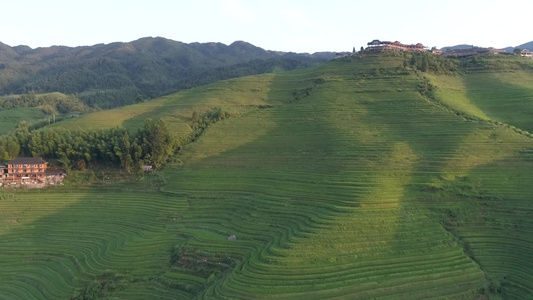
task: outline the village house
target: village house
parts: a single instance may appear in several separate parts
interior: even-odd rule
[[[530,51],[526,49],[525,49],[521,51],[520,54],[523,57],[533,58],[533,52]]]
[[[423,44],[419,43],[412,45],[403,44],[397,41],[393,42],[376,40],[374,40],[366,44],[369,46],[364,51],[375,52],[380,52],[389,50],[392,51],[405,51],[416,52],[427,51],[426,47]]]
[[[3,186],[8,186],[31,185],[34,187],[43,187],[50,184],[60,184],[66,174],[64,170],[56,169],[48,169],[48,163],[41,158],[25,157],[18,157],[8,162],[5,166],[0,166],[1,174],[0,181]]]
[[[472,48],[464,49],[455,49],[447,50],[442,52],[442,56],[450,58],[460,58],[472,56],[476,56],[495,55],[502,54],[506,53],[506,51],[502,49],[489,48],[473,47]]]
[[[45,178],[45,173],[47,166],[47,162],[41,158],[23,157],[19,157],[12,160],[7,163],[7,175],[4,179],[5,182],[18,182],[16,183],[25,182],[44,182]]]

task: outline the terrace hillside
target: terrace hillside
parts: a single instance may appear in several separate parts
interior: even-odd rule
[[[0,294],[9,299],[203,299],[527,299],[533,292],[533,220],[533,184],[533,120],[533,60],[513,57],[488,58],[457,62],[457,71],[438,72],[419,72],[405,52],[342,58],[319,67],[283,73],[261,75],[223,81],[127,107],[93,113],[54,125],[74,131],[88,128],[140,128],[145,118],[165,119],[177,137],[190,137],[192,116],[218,108],[230,116],[211,125],[193,142],[184,146],[164,169],[136,181],[83,189],[60,188],[44,191],[1,195],[0,208]]]

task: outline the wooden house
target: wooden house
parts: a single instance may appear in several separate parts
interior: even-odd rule
[[[5,175],[4,182],[10,183],[41,183],[45,181],[45,174],[47,167],[47,162],[41,158],[25,157],[19,157],[12,160],[7,163],[7,167],[5,171]]]
[[[521,51],[520,55],[524,57],[526,57],[533,58],[533,52],[530,51],[526,49],[525,49]]]

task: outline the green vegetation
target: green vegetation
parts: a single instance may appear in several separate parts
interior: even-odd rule
[[[177,139],[169,130],[165,121],[161,119],[155,123],[150,119],[146,119],[143,129],[131,135],[124,129],[89,130],[74,132],[56,128],[30,131],[28,123],[22,122],[10,134],[0,136],[0,153],[6,161],[18,156],[31,156],[57,160],[67,170],[74,168],[84,171],[90,164],[104,165],[120,167],[129,174],[134,170],[141,174],[143,165],[148,164],[158,168],[162,166],[174,153],[179,146]]]
[[[490,120],[501,124],[503,123],[526,132],[533,131],[533,119],[530,117],[533,112],[533,88],[531,84],[533,81],[533,72],[524,70],[516,70],[512,72],[471,72],[461,76],[450,76],[438,75],[430,76],[431,80],[437,87],[434,96],[444,104],[457,111],[469,115],[485,120]]]
[[[37,108],[16,108],[18,109],[4,110],[0,111],[0,134],[6,134],[14,130],[19,123],[24,121],[34,123],[43,121],[48,122],[48,118],[46,114],[41,110]]]
[[[55,114],[84,113],[92,110],[83,103],[74,95],[65,95],[60,93],[36,94],[33,92],[27,93],[29,94],[6,96],[0,97],[0,110],[8,110],[18,108],[24,108],[35,107],[50,115]]]
[[[24,46],[12,47],[1,44],[0,53],[2,60],[0,67],[0,95],[21,94],[33,91],[38,93],[61,92],[67,94],[77,94],[83,103],[93,108],[107,109],[137,103],[139,94],[145,99],[166,95],[182,90],[230,78],[304,68],[323,63],[334,57],[335,53],[319,53],[315,55],[288,53],[268,51],[244,42],[235,42],[230,45],[218,43],[194,43],[188,44],[157,37],[159,38],[144,38],[127,43],[115,43],[71,48],[67,47],[54,47],[32,49]]]
[[[196,140],[183,146],[163,170],[134,179],[73,191],[68,186],[38,191],[4,191],[0,198],[0,295],[10,299],[189,299],[234,298],[323,299],[527,299],[533,292],[532,233],[533,139],[526,131],[530,121],[519,111],[512,113],[514,104],[527,112],[531,98],[530,70],[521,66],[504,74],[491,68],[462,70],[460,61],[456,72],[422,71],[404,55],[363,55],[335,61],[316,68],[228,80],[114,110],[97,112],[56,124],[49,129],[76,131],[88,126],[106,131],[118,126],[132,131],[144,127],[144,119],[163,120],[177,140]],[[511,58],[493,58],[510,66],[528,64]],[[498,96],[514,99],[499,103]]]
[[[81,102],[75,95],[65,95],[60,93],[40,94],[31,93],[20,95],[13,95],[0,97],[0,134],[6,134],[12,131],[20,123],[24,121],[29,123],[32,128],[36,128],[43,127],[52,123],[58,122],[73,115],[94,111]]]
[[[427,52],[419,52],[411,53],[407,52],[401,54],[406,56],[405,65],[415,69],[423,72],[446,73],[452,73],[458,71],[457,63],[453,60],[444,58],[444,57]]]

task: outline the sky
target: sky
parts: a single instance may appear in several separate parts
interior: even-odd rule
[[[2,3],[0,23],[0,42],[12,46],[27,45],[33,48],[56,45],[81,46],[117,42],[128,42],[147,36],[162,37],[187,43],[196,42],[220,42],[226,44],[239,40],[248,42],[264,49],[289,52],[352,51],[375,39],[397,41],[408,44],[421,43],[429,47],[440,47],[462,44],[500,48],[519,45],[533,40],[531,16],[533,9],[533,1],[454,0],[434,1],[422,0],[382,1],[296,0],[136,0],[9,0]]]

